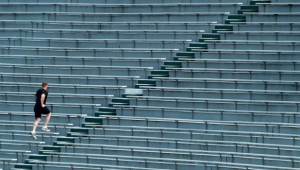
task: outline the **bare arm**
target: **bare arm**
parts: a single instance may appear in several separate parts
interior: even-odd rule
[[[42,94],[41,97],[41,106],[44,107],[45,106],[44,103],[45,98],[45,94]]]

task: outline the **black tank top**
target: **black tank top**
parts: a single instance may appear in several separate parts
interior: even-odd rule
[[[35,107],[41,107],[41,98],[42,94],[45,94],[44,104],[46,104],[47,97],[48,93],[47,90],[40,88],[42,89],[40,89],[36,91],[36,102]]]

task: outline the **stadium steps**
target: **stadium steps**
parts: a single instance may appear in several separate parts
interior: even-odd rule
[[[142,86],[156,86],[156,81],[152,78],[159,77],[169,77],[169,72],[168,68],[181,68],[182,66],[181,58],[188,59],[195,59],[195,54],[192,49],[207,49],[207,44],[204,42],[207,40],[220,40],[220,34],[218,34],[218,31],[232,31],[233,29],[232,22],[246,22],[246,17],[242,14],[245,12],[258,12],[258,9],[255,5],[258,3],[270,3],[270,0],[252,0],[249,6],[242,6],[237,15],[229,15],[225,21],[225,25],[216,26],[212,33],[203,34],[201,39],[199,39],[199,42],[195,42],[191,43],[189,47],[183,52],[178,52],[172,61],[167,61],[161,66],[161,70],[152,70],[150,74],[147,79],[141,79],[135,84],[135,88],[139,88]],[[108,115],[116,115],[116,111],[115,106],[130,106],[130,99],[126,97],[131,94],[123,94],[121,98],[112,98],[111,102],[108,105],[108,107],[102,107],[95,113],[95,117],[86,117],[83,123],[81,128],[71,128],[70,132],[68,132],[66,137],[58,137],[57,141],[53,142],[53,145],[43,146],[43,150],[39,150],[39,153],[30,155],[28,159],[26,159],[24,164],[15,164],[15,168],[20,169],[33,170],[32,159],[36,164],[40,161],[46,161],[46,154],[53,153],[53,154],[61,152],[61,147],[70,145],[75,142],[76,137],[80,136],[89,135],[89,128],[100,127],[103,125],[103,119],[99,118],[99,116]],[[132,94],[133,96],[138,94]]]
[[[195,58],[195,54],[192,49],[198,50],[196,49],[201,49],[204,51],[208,48],[208,44],[204,42],[207,40],[220,40],[220,34],[217,33],[220,31],[233,31],[233,25],[230,25],[234,22],[246,22],[246,16],[242,14],[245,12],[259,12],[258,10],[258,6],[254,6],[258,3],[270,3],[270,1],[268,0],[256,1],[250,1],[250,5],[246,5],[242,6],[240,10],[238,10],[238,14],[228,16],[228,19],[225,20],[225,25],[216,25],[214,31],[213,29],[211,33],[208,33],[202,34],[202,38],[199,39],[199,42],[194,42],[190,43],[189,47],[187,47],[186,51],[176,53],[176,56],[173,57],[173,61],[165,61],[161,68],[164,71],[154,70],[150,72],[152,73],[148,76],[148,80],[140,80],[134,87],[138,88],[142,86],[155,86],[155,81],[150,81],[155,77],[169,77],[168,68],[182,68],[182,64],[179,59],[193,59]]]
[[[269,0],[262,0],[258,1],[256,0],[252,0],[249,5],[247,5],[241,6],[241,9],[237,11],[238,14],[228,16],[228,19],[225,20],[225,25],[219,25],[215,26],[215,29],[210,33],[202,34],[202,38],[198,42],[194,42],[190,43],[189,47],[186,48],[186,51],[182,52],[178,52],[174,58],[173,56],[173,61],[165,61],[163,66],[162,64],[161,69],[162,70],[152,70],[150,75],[148,75],[148,79],[140,79],[136,85],[135,83],[135,88],[139,88],[145,86],[156,86],[156,81],[152,79],[156,77],[169,77],[169,70],[167,69],[174,68],[182,68],[182,63],[179,59],[194,59],[196,54],[192,51],[195,50],[200,50],[198,49],[204,50],[208,48],[208,44],[204,42],[207,40],[220,40],[220,34],[217,33],[220,31],[233,31],[233,27],[231,24],[234,22],[246,22],[246,16],[242,14],[245,12],[260,12],[257,10],[259,10],[258,6],[255,5],[258,3],[271,3],[271,1]],[[130,105],[129,100],[124,99],[128,96],[123,94],[122,98],[116,98],[112,99],[112,103],[111,101],[108,106],[110,107],[119,106],[126,106]],[[135,94],[131,95],[135,97]],[[99,116],[99,114],[96,115]]]

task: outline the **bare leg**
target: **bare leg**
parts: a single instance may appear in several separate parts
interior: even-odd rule
[[[51,112],[46,116],[45,120],[44,127],[48,127],[47,126],[50,120],[51,116]]]
[[[37,118],[34,123],[32,132],[35,132],[38,125],[41,120],[41,118]]]

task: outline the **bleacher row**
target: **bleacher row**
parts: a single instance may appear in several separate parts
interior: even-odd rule
[[[165,170],[169,169],[210,170],[295,170],[300,168],[299,125],[300,120],[299,83],[300,24],[298,11],[300,4],[297,0],[99,0],[54,0],[50,2],[45,0],[0,0],[0,169],[25,170],[74,170],[89,169],[114,170],[118,169],[135,170]],[[34,94],[44,80],[50,83],[47,105],[53,113],[49,126],[52,132],[41,132],[38,126],[37,141],[30,136],[34,119],[33,112]]]

